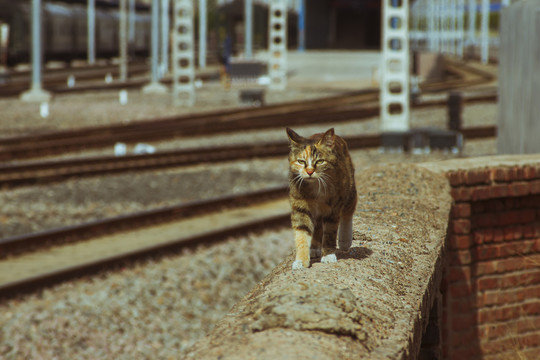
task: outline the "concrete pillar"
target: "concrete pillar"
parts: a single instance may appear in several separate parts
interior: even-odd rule
[[[408,29],[409,7],[409,0],[403,0],[400,2],[394,0],[383,0],[382,5],[382,21],[383,25],[382,44],[382,57],[380,94],[381,107],[381,123],[380,130],[383,132],[400,132],[409,130],[409,68],[410,58]]]
[[[269,9],[269,37],[268,41],[269,51],[269,62],[268,60],[270,83],[269,88],[272,90],[285,90],[287,86],[287,6],[285,0],[270,0]]]
[[[163,94],[167,92],[167,88],[163,85],[159,83],[159,71],[158,67],[159,55],[159,0],[152,0],[152,18],[151,41],[151,82],[142,89],[143,93],[150,93]]]
[[[26,102],[48,102],[51,98],[51,94],[42,88],[42,79],[41,75],[42,67],[41,27],[42,29],[41,22],[42,15],[41,0],[32,0],[32,14],[31,29],[32,49],[31,53],[32,63],[32,70],[31,89],[21,94],[20,99]]]
[[[192,0],[174,0],[174,9],[173,54],[172,60],[173,78],[173,98],[176,105],[194,106],[195,101],[195,89],[194,85],[195,77],[194,52],[194,36],[193,21],[194,9]]]

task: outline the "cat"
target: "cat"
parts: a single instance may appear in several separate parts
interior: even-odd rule
[[[357,196],[354,175],[354,167],[345,140],[334,133],[333,127],[324,133],[315,134],[308,138],[304,138],[289,128],[285,129],[289,139],[289,193],[291,208],[291,221],[295,236],[296,258],[292,265],[293,269],[309,268],[311,257],[321,257],[321,263],[333,263],[337,261],[336,254],[337,236],[339,227],[339,250],[347,251],[352,243],[352,219],[356,208]]]

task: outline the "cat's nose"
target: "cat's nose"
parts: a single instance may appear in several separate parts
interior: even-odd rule
[[[314,172],[314,168],[306,168],[306,173],[311,176]]]

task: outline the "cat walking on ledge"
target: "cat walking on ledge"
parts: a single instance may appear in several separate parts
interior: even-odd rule
[[[357,198],[354,176],[354,168],[345,140],[335,134],[333,128],[323,133],[315,134],[308,138],[304,138],[287,127],[290,148],[289,159],[289,192],[291,207],[291,220],[295,235],[296,258],[292,266],[293,269],[309,268],[311,257],[321,257],[321,263],[332,263],[338,261],[335,254],[339,236],[339,249],[345,251],[349,249],[352,243],[352,220],[356,208]]]

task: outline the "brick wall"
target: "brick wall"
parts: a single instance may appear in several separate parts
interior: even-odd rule
[[[451,169],[452,164],[447,164],[445,171],[452,188],[453,205],[449,227],[447,261],[442,288],[443,296],[443,315],[442,344],[443,358],[454,360],[477,359],[537,359],[540,352],[540,161],[538,157],[521,160],[512,165],[512,161],[503,161],[498,157],[483,159],[485,167],[479,168],[477,162],[454,165],[457,170]]]

